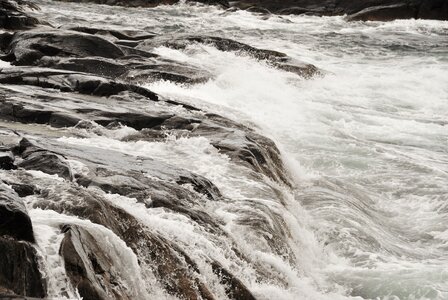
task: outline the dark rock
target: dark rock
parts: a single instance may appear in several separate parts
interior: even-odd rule
[[[448,20],[448,1],[444,0],[424,0],[426,1],[421,1],[421,3],[418,10],[417,18],[424,19],[425,19]]]
[[[206,44],[211,45],[219,50],[236,52],[247,55],[259,60],[265,60],[273,66],[280,69],[295,73],[302,77],[309,78],[315,75],[321,74],[318,68],[311,64],[296,61],[292,59],[285,54],[277,51],[256,48],[246,44],[229,39],[219,37],[205,36],[177,35],[179,36],[160,36],[140,43],[137,49],[144,50],[151,50],[157,47],[163,46],[178,49],[184,49],[189,45],[195,43]]]
[[[2,236],[0,236],[0,298],[5,299],[5,297],[9,297],[13,298],[20,297],[29,297],[44,298],[46,295],[46,283],[39,270],[38,257],[35,249],[30,243],[16,240]]]
[[[115,79],[120,76],[123,80],[132,81],[149,81],[162,79],[186,83],[196,83],[205,81],[211,77],[209,73],[199,68],[170,60],[161,58],[157,55],[127,46],[138,46],[138,41],[154,37],[152,34],[126,30],[120,31],[81,27],[73,27],[74,30],[40,29],[17,33],[12,38],[4,35],[5,45],[3,50],[9,53],[3,58],[17,65],[32,65],[80,72],[84,72]],[[98,35],[93,34],[109,35],[109,40]],[[125,43],[116,37],[129,39]]]
[[[9,236],[21,241],[35,242],[31,221],[24,203],[15,192],[3,183],[0,181],[0,236]]]
[[[39,65],[42,67],[54,68],[59,69],[80,72],[89,73],[94,74],[105,77],[110,77],[115,78],[125,73],[127,68],[122,64],[116,60],[97,57],[87,58],[74,58],[52,57],[46,56],[39,60]]]
[[[112,205],[102,197],[90,191],[74,187],[64,191],[63,200],[59,194],[43,194],[42,201],[37,204],[38,207],[74,214],[90,220],[95,223],[100,224],[112,230],[136,253],[140,265],[153,271],[158,279],[169,293],[185,299],[214,299],[211,293],[197,276],[197,268],[192,260],[180,249],[174,244],[158,236],[145,227],[133,217],[124,211]],[[79,258],[80,254],[73,253],[73,244],[78,241],[65,241],[61,249],[62,255],[68,257],[69,263],[67,269],[75,285],[80,282],[84,285],[80,291],[84,297],[99,297],[94,299],[107,299],[106,295],[112,295],[106,291],[111,287],[106,278],[106,286],[101,286],[89,280],[96,275],[94,268],[92,275],[92,266],[97,265],[97,270],[102,269],[109,270],[108,262],[101,263],[101,253],[95,250],[95,242],[88,237],[79,237],[80,233],[75,239],[81,239],[85,246],[83,256],[89,252],[93,260],[84,262]],[[106,273],[98,272],[104,276],[110,276]],[[73,239],[71,232],[68,238]],[[86,243],[86,239],[92,240]]]
[[[115,38],[120,40],[139,41],[152,38],[158,35],[152,32],[148,32],[137,30],[126,30],[126,29],[118,31],[118,30],[111,29],[84,27],[79,26],[75,27],[70,26],[66,28],[69,30],[87,33],[90,34],[97,34],[107,36],[111,36]]]
[[[417,17],[418,13],[417,8],[410,6],[407,4],[396,4],[398,5],[380,6],[370,7],[360,11],[347,17],[351,21],[389,21],[397,19],[406,19],[413,18]]]
[[[0,169],[10,170],[16,168],[14,164],[14,161],[15,159],[13,155],[10,151],[4,151],[0,150]]]
[[[149,90],[134,84],[129,84],[117,81],[108,80],[102,77],[68,71],[39,68],[34,68],[23,67],[19,68],[12,68],[4,69],[0,75],[0,83],[8,84],[32,85],[47,88],[59,89],[64,92],[76,92],[84,94],[100,96],[108,96],[115,95],[124,91],[130,91],[149,98],[154,101],[158,99],[157,95]],[[50,118],[51,114],[43,110],[38,117],[46,120]],[[24,114],[28,115],[27,111],[19,107],[20,114],[15,113],[19,118]],[[43,122],[38,120],[37,123],[47,123]],[[9,108],[16,110],[18,108]]]
[[[143,42],[138,48],[144,50],[150,50],[157,47],[164,46],[176,49],[184,49],[189,45],[195,43],[206,44],[211,45],[222,51],[239,51],[247,53],[257,59],[263,60],[270,59],[283,59],[287,58],[286,54],[271,50],[260,49],[229,39],[219,37],[207,36],[202,36],[182,35],[176,36],[164,35]]]
[[[250,12],[263,14],[267,15],[269,15],[272,13],[266,8],[255,6],[251,6],[245,9],[245,10]]]
[[[4,53],[6,52],[8,47],[12,40],[13,34],[12,34],[8,32],[2,32],[4,33],[0,33],[0,50]]]
[[[188,83],[192,84],[205,82],[213,76],[209,72],[203,69],[171,60],[158,57],[147,58],[139,57],[135,58],[123,58],[121,62],[126,65],[127,72],[120,77],[125,81],[138,82],[147,82],[159,80],[164,80],[182,83]]]
[[[204,136],[210,139],[212,145],[224,153],[226,153],[231,159],[242,162],[249,168],[255,171],[259,174],[263,174],[276,181],[289,185],[290,183],[287,175],[284,170],[280,152],[273,141],[265,137],[258,134],[251,129],[215,114],[207,114],[207,120],[203,122],[191,132],[191,136]]]
[[[193,174],[190,175],[192,176],[179,176],[179,181],[178,179],[176,183],[181,184],[191,184],[196,192],[206,195],[209,199],[213,200],[217,200],[222,197],[222,196],[219,190],[215,185],[205,178],[201,176]]]
[[[38,24],[40,22],[35,18],[30,16],[24,11],[24,7],[27,6],[33,9],[39,9],[34,3],[26,1],[20,0],[0,0],[0,28],[11,29],[15,30],[20,29],[25,29],[30,28]]]
[[[38,29],[16,33],[13,38],[9,46],[9,56],[15,65],[30,65],[45,56],[76,57],[97,56],[107,58],[117,58],[123,56],[123,52],[116,46],[112,43],[105,39],[95,35],[85,34],[80,32],[51,29],[44,29],[40,28]]]
[[[5,181],[6,184],[10,185],[13,190],[20,196],[18,197],[24,197],[40,193],[40,190],[35,186],[31,184],[26,184],[14,182]]]
[[[30,141],[24,138],[20,143],[19,150],[23,160],[17,165],[20,167],[29,170],[38,170],[51,175],[57,175],[68,180],[72,180],[73,176],[70,168],[68,163],[65,158],[58,154],[53,152],[48,151],[37,146],[32,144]]]
[[[114,263],[106,254],[95,238],[85,229],[79,226],[72,225],[64,230],[65,236],[61,244],[60,253],[64,260],[66,272],[71,281],[72,285],[76,288],[83,299],[90,300],[105,299],[132,299],[132,295],[127,294],[130,292],[117,281],[120,276],[119,271],[114,267]]]
[[[81,120],[91,120],[104,126],[122,124],[140,130],[149,128],[154,130],[163,131],[169,130],[172,134],[194,136],[206,136],[216,148],[229,155],[231,159],[242,162],[248,167],[259,174],[263,174],[279,182],[288,184],[289,180],[283,169],[280,153],[273,142],[250,129],[220,116],[212,114],[196,113],[197,109],[184,105],[185,111],[183,116],[178,116],[153,104],[146,98],[139,99],[136,95],[131,93],[116,95],[105,103],[103,99],[76,97],[65,95],[63,99],[58,95],[49,95],[47,90],[41,92],[45,101],[40,100],[39,90],[34,88],[32,95],[16,94],[16,91],[4,91],[3,101],[0,98],[0,117],[10,120],[48,124],[59,127],[64,126],[74,126]],[[50,86],[62,89],[80,89],[81,84],[71,83],[66,79],[74,76],[80,80],[87,80],[93,77],[81,74],[51,70],[20,69],[10,68],[0,75],[0,82],[19,84],[26,80],[27,84]],[[143,131],[127,138],[125,140],[154,139],[154,131]],[[169,105],[180,105],[175,101],[162,99]],[[76,107],[83,107],[70,112],[69,103]],[[150,112],[141,112],[141,105],[145,105]],[[42,78],[32,80],[30,76],[42,76]],[[122,84],[123,89],[130,88],[134,86]],[[159,133],[155,139],[165,136]],[[152,93],[140,87],[146,93]]]
[[[213,272],[218,276],[221,282],[225,287],[226,294],[230,299],[241,300],[254,300],[256,299],[246,286],[239,279],[234,276],[227,270],[218,262],[215,261],[211,263]]]
[[[167,119],[171,118],[173,115],[160,115],[156,114],[152,115],[149,114],[129,113],[104,112],[101,115],[107,119],[99,119],[95,121],[100,125],[107,126],[112,123],[117,122],[135,129],[140,130],[144,128],[152,128],[160,125]]]

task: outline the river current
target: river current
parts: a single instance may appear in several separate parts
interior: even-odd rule
[[[212,147],[206,138],[169,138],[164,142],[121,142],[112,137],[60,138],[63,142],[110,148],[132,155],[153,156],[205,176],[218,186],[224,195],[236,201],[211,208],[223,221],[238,243],[260,263],[269,266],[274,278],[271,283],[259,282],[251,276],[250,270],[241,270],[240,276],[259,299],[448,299],[448,22],[421,20],[404,20],[389,22],[345,22],[344,17],[264,16],[242,11],[229,12],[212,7],[190,5],[162,6],[152,9],[114,7],[40,0],[41,10],[33,13],[54,25],[111,26],[120,29],[138,29],[162,34],[183,33],[226,37],[260,48],[281,51],[294,58],[315,65],[324,71],[322,76],[306,80],[294,74],[282,71],[242,54],[220,51],[211,46],[192,44],[182,51],[161,47],[155,50],[161,56],[203,67],[211,72],[215,78],[205,83],[186,86],[164,81],[141,83],[159,94],[175,98],[246,124],[274,140],[282,152],[283,159],[295,182],[293,189],[282,187],[283,201],[276,199],[249,176],[244,180],[245,172]],[[257,238],[240,231],[233,221],[236,215],[248,212],[255,203],[265,203],[283,218],[290,234],[290,248],[297,260],[293,262],[265,251],[264,245],[257,243]],[[129,199],[117,199],[111,194],[111,201],[133,213],[168,237],[186,245],[197,255],[220,257],[220,250],[209,238],[182,219],[168,213],[148,211],[149,217]],[[48,223],[63,217],[34,209],[31,214],[39,241],[50,249],[52,232],[45,229]],[[129,273],[129,282],[137,287],[140,276]],[[129,264],[137,264],[129,257]]]

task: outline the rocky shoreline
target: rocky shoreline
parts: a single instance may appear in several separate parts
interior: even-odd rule
[[[249,172],[257,180],[268,178],[279,185],[290,185],[290,180],[283,166],[279,151],[272,141],[247,127],[215,114],[211,114],[173,99],[164,98],[137,83],[163,79],[186,84],[204,82],[212,76],[206,70],[179,62],[162,58],[150,51],[160,45],[180,49],[191,43],[209,44],[223,51],[233,51],[265,61],[272,66],[309,78],[321,73],[315,66],[294,61],[281,52],[259,49],[228,39],[203,36],[161,36],[148,32],[78,27],[55,28],[30,16],[21,8],[22,2],[2,1],[1,59],[12,64],[0,70],[0,297],[27,297],[42,298],[55,296],[50,293],[51,280],[42,269],[42,257],[27,207],[76,217],[108,232],[131,249],[144,273],[151,273],[167,294],[184,299],[218,299],[205,281],[197,263],[176,243],[164,238],[121,207],[108,200],[110,193],[133,199],[148,209],[161,208],[188,218],[206,232],[218,236],[228,236],[217,219],[205,209],[209,202],[229,201],[209,179],[153,158],[142,158],[84,146],[62,143],[57,139],[62,136],[76,137],[85,132],[94,132],[100,136],[126,127],[133,132],[118,139],[125,142],[140,141],[163,141],[168,137],[206,137],[217,151],[226,155]],[[144,299],[138,288],[130,289],[126,286],[125,270],[113,260],[94,229],[79,223],[62,222],[54,225],[58,234],[65,234],[55,255],[65,263],[62,273],[72,287],[60,292],[67,297],[77,295],[87,299]],[[218,261],[205,262],[231,299],[256,299],[245,283]],[[281,251],[282,227],[263,229],[264,217],[260,215],[260,221],[253,220],[244,226],[262,234],[275,234],[278,238],[267,241],[274,250]],[[231,254],[244,261],[249,259],[235,248]]]
[[[162,35],[140,30],[118,30],[113,27],[81,27],[68,24],[57,28],[30,15],[25,7],[38,8],[25,1],[0,0],[0,58],[5,66],[0,69],[0,298],[54,298],[54,290],[67,298],[80,297],[84,299],[146,299],[148,291],[139,282],[153,282],[160,286],[164,294],[183,299],[222,299],[220,291],[229,299],[256,299],[245,278],[239,278],[234,270],[250,264],[258,281],[287,285],[280,273],[277,278],[235,243],[231,234],[209,207],[230,203],[248,215],[238,220],[238,226],[264,241],[262,246],[286,260],[293,262],[297,259],[288,246],[289,235],[282,216],[261,203],[249,203],[259,210],[244,212],[246,203],[223,195],[213,180],[162,160],[158,157],[143,157],[122,152],[62,141],[90,136],[111,137],[119,143],[163,142],[170,138],[206,138],[217,153],[223,154],[261,187],[264,194],[283,201],[279,187],[290,187],[292,183],[275,143],[252,128],[216,114],[210,113],[176,99],[161,96],[139,84],[163,79],[185,85],[204,83],[214,75],[200,67],[162,57],[153,51],[159,46],[181,50],[192,44],[201,44],[251,57],[306,79],[325,74],[318,67],[295,60],[280,52],[258,48],[226,38],[183,34]],[[199,2],[268,13],[332,15],[347,14],[354,20],[389,20],[402,17],[446,19],[447,1],[408,2],[402,1],[369,1],[355,5],[350,1],[283,1],[228,1],[199,1]],[[142,210],[160,209],[182,217],[218,242],[238,265],[229,265],[208,257],[193,257],[185,245],[165,237],[127,208],[127,201],[131,201]],[[55,231],[51,241],[53,260],[63,264],[57,275],[49,276],[44,263],[45,259],[38,241],[31,210],[56,218],[46,229]],[[177,1],[98,1],[91,2],[114,5],[151,6],[159,4],[172,4]],[[220,285],[221,290],[214,289],[211,283]],[[138,277],[129,282],[129,275]],[[137,276],[134,269],[142,270]]]

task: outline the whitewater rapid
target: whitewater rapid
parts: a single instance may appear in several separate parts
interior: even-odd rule
[[[118,28],[141,29],[158,33],[194,33],[228,37],[261,48],[281,51],[296,59],[314,64],[325,71],[323,76],[305,80],[239,53],[223,52],[211,46],[192,45],[181,51],[160,47],[155,51],[159,55],[205,68],[215,76],[206,83],[186,86],[163,81],[141,84],[162,95],[172,97],[249,125],[276,141],[295,183],[294,188],[275,186],[283,192],[279,198],[267,189],[273,182],[260,183],[252,178],[248,171],[236,165],[212,146],[206,138],[169,138],[164,142],[126,142],[117,140],[117,132],[111,135],[59,138],[63,142],[111,149],[135,156],[152,156],[207,177],[218,187],[229,202],[208,208],[220,217],[226,229],[252,258],[267,267],[275,277],[270,284],[256,282],[249,265],[234,268],[258,297],[268,299],[448,299],[448,22],[417,20],[407,20],[384,23],[345,22],[344,17],[264,16],[243,12],[227,12],[211,7],[182,5],[143,9],[38,1],[43,8],[37,14],[56,25],[69,21],[82,25],[114,24]],[[230,266],[240,263],[236,258],[227,256],[222,245],[178,215],[144,208],[133,200],[110,194],[110,200],[160,232],[165,237],[175,240],[187,248],[192,257],[199,260],[205,256],[217,257]],[[293,263],[274,254],[270,255],[256,237],[241,231],[233,220],[257,205],[264,205],[280,216],[291,235],[288,244],[297,260]],[[30,211],[36,216],[38,241],[47,245],[50,261],[58,266],[48,241],[60,239],[51,229],[61,216],[51,215],[51,223],[46,225],[40,211]],[[125,245],[115,243],[119,253],[127,253]],[[122,256],[135,264],[135,257]],[[225,295],[217,288],[216,295]]]

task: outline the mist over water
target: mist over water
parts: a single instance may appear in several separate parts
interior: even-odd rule
[[[378,23],[346,22],[343,17],[262,16],[244,12],[227,12],[211,7],[181,5],[142,9],[56,3],[40,0],[43,10],[37,13],[46,16],[56,25],[70,20],[79,24],[108,24],[151,31],[225,36],[260,48],[277,50],[299,60],[314,64],[325,71],[322,76],[305,81],[294,74],[279,70],[240,53],[222,52],[210,46],[194,44],[181,51],[161,47],[156,50],[158,55],[204,67],[213,73],[214,79],[202,84],[185,86],[163,81],[141,84],[162,95],[180,100],[244,123],[273,139],[282,151],[284,160],[296,183],[292,189],[276,186],[282,193],[281,199],[269,189],[274,183],[259,184],[251,175],[214,149],[206,138],[168,139],[164,142],[120,142],[111,137],[61,138],[64,142],[111,149],[137,156],[155,156],[170,163],[205,176],[213,181],[231,202],[208,208],[223,219],[228,232],[258,261],[274,273],[272,283],[260,283],[253,277],[252,266],[240,266],[239,274],[260,299],[448,299],[448,22],[413,20]],[[220,245],[178,216],[158,211],[148,211],[129,199],[114,199],[111,195],[111,200],[172,239],[186,246],[194,258],[210,255],[232,264],[239,264],[237,258],[226,256],[225,249],[230,245]],[[256,238],[242,232],[233,221],[235,216],[248,212],[239,208],[250,200],[251,205],[263,203],[282,218],[290,236],[288,244],[296,260],[281,259],[278,255],[266,253]],[[124,245],[116,244],[116,253],[127,253]],[[41,224],[36,234],[53,224]],[[58,222],[59,215],[51,215],[51,222]],[[35,210],[38,222],[42,220],[41,212]],[[51,239],[51,231],[39,240]],[[135,265],[135,257],[127,258]]]

